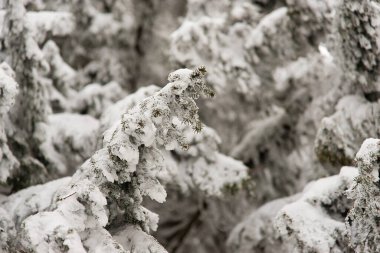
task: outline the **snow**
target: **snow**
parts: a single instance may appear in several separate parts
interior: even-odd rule
[[[36,41],[30,36],[28,36],[25,40],[25,48],[26,52],[25,55],[28,59],[33,60],[39,63],[43,66],[43,68],[47,73],[49,70],[49,66],[45,60],[44,61],[44,56]]]
[[[347,95],[340,99],[336,107],[336,112],[330,116],[322,119],[320,129],[317,134],[316,144],[317,144],[316,152],[325,151],[327,145],[335,153],[334,155],[336,160],[346,160],[345,165],[349,161],[352,163],[361,144],[366,138],[377,135],[376,127],[372,127],[377,121],[378,110],[376,105],[367,101],[366,99],[357,95]]]
[[[116,122],[121,119],[121,116],[137,104],[137,103],[159,91],[159,87],[154,85],[149,86],[140,88],[137,92],[128,95],[124,98],[111,105],[105,109],[100,118],[100,125],[101,123],[100,132],[103,133],[106,129],[110,127]]]
[[[119,243],[126,249],[136,253],[143,253],[147,252],[158,253],[167,253],[167,251],[159,244],[155,238],[148,234],[144,232],[135,225],[126,225],[113,235],[114,239]]]
[[[302,244],[305,249],[319,253],[330,252],[330,250],[335,245],[336,241],[335,234],[344,232],[345,226],[343,222],[339,222],[332,219],[322,211],[306,202],[301,201],[294,205],[288,205],[281,210],[277,216],[276,225],[282,235],[288,235],[290,234],[302,242]]]
[[[70,89],[74,88],[74,80],[76,73],[74,69],[65,62],[60,55],[60,51],[58,47],[53,40],[48,40],[45,44],[42,50],[45,58],[49,64],[51,68],[51,74],[53,77],[54,82],[54,86],[65,95],[68,95]]]
[[[371,138],[367,138],[363,143],[356,155],[356,159],[363,163],[364,165],[369,166],[370,166],[377,161],[379,156],[380,156],[380,141],[379,139]],[[378,177],[378,173],[374,174]]]
[[[35,135],[42,140],[40,147],[42,152],[46,158],[59,172],[64,175],[69,172],[75,170],[80,164],[95,151],[99,126],[99,121],[89,115],[85,115],[66,113],[58,113],[49,116],[47,123],[40,123],[37,127]]]
[[[120,244],[116,241],[117,239],[112,236],[107,230],[101,228],[97,228],[92,230],[89,233],[88,239],[84,241],[84,245],[88,248],[88,252],[99,253],[105,252],[126,253],[130,253],[122,248],[126,248],[121,244]]]
[[[45,184],[33,186],[23,190],[17,192],[0,201],[0,206],[10,215],[11,219],[15,222],[16,226],[20,226],[24,219],[36,213],[47,210],[50,206],[57,191],[62,187],[68,184],[71,179],[70,177],[65,177],[60,179],[49,182]]]
[[[191,0],[141,1],[135,0],[81,1],[2,0],[0,14],[0,57],[3,62],[0,66],[0,252],[108,252],[112,253],[155,252],[240,253],[263,252],[379,252],[379,161],[380,146],[379,135],[380,113],[379,91],[379,4],[373,1],[293,0],[280,1],[266,0]],[[145,85],[164,81],[168,70],[182,68],[169,73],[167,86]],[[199,100],[201,96],[216,98]]]
[[[272,12],[268,15],[265,16],[256,27],[255,29],[250,35],[245,45],[247,48],[258,47],[264,42],[264,36],[268,34],[272,34],[276,32],[276,27],[282,22],[283,22],[287,15],[287,11],[288,11],[286,7],[281,7]]]
[[[12,243],[14,237],[16,233],[13,222],[8,212],[2,208],[0,206],[0,246],[1,252],[8,252],[9,250],[8,244]]]
[[[166,169],[164,158],[161,152],[167,152],[158,140],[175,139],[182,135],[181,131],[172,124],[174,117],[184,117],[189,110],[195,111],[191,106],[197,106],[190,96],[198,93],[192,90],[196,86],[201,86],[199,90],[204,91],[203,68],[192,70],[182,70],[172,73],[169,78],[172,82],[158,92],[142,101],[123,115],[121,119],[108,131],[113,131],[108,136],[103,148],[99,150],[82,165],[75,173],[68,184],[57,192],[48,212],[40,212],[25,219],[21,227],[22,233],[25,237],[23,241],[23,247],[43,251],[51,250],[55,252],[66,248],[82,252],[86,243],[90,243],[90,249],[96,251],[108,249],[117,252],[122,252],[120,248],[112,248],[112,239],[104,229],[111,218],[119,215],[128,216],[134,221],[138,221],[142,229],[147,232],[156,230],[158,225],[158,215],[142,206],[142,202],[145,195],[159,202],[165,201],[166,195],[165,189],[157,178],[159,171]],[[58,130],[62,127],[66,130],[59,134],[53,132],[48,135],[50,143],[45,141],[45,153],[56,135],[69,135],[74,134],[78,139],[71,137],[73,148],[81,145],[85,136],[83,132],[83,123],[88,122],[90,118],[83,121],[76,120],[76,126],[69,121],[73,114],[56,114],[46,125],[56,123],[60,125],[51,129]],[[97,245],[94,241],[98,236],[103,236],[109,245]],[[189,122],[195,125],[198,121],[198,114],[190,114]],[[190,104],[190,108],[182,108],[173,102],[174,98],[180,103]],[[166,115],[159,123],[152,120],[161,114]],[[100,231],[96,234],[88,233],[92,228]],[[91,126],[97,126],[93,129],[96,133],[98,127],[94,120]],[[33,234],[33,230],[42,227],[38,232]],[[111,205],[117,205],[116,209],[111,209]],[[174,135],[169,135],[168,127]],[[91,117],[75,115],[74,117]],[[48,240],[49,236],[55,240]],[[43,227],[45,222],[50,223]],[[123,201],[128,201],[129,205]]]
[[[333,57],[325,45],[320,44],[318,47],[320,53],[325,57],[327,62],[332,62],[334,58]]]
[[[86,251],[81,242],[79,234],[75,230],[71,230],[69,225],[59,212],[43,212],[29,218],[25,221],[23,225],[23,229],[28,235],[28,241],[22,239],[20,243],[24,244],[28,242],[24,247],[28,248],[32,246],[37,252],[61,252],[65,250],[72,252],[85,253]],[[48,234],[55,234],[56,239],[62,238],[61,244],[57,243],[60,240],[54,240],[50,241],[45,239]]]
[[[101,85],[96,83],[90,84],[85,87],[79,92],[72,96],[68,101],[67,107],[72,111],[77,112],[82,112],[84,111],[91,115],[95,117],[99,117],[103,111],[103,109],[109,106],[113,103],[124,97],[126,94],[122,89],[120,85],[116,82],[112,81],[104,85]]]
[[[344,180],[348,181],[352,180],[356,177],[358,176],[358,172],[357,168],[348,166],[345,166],[341,168],[339,175],[339,177],[343,179]]]
[[[146,195],[150,197],[153,200],[158,201],[156,202],[161,203],[165,202],[167,194],[164,187],[163,187],[157,179],[153,179],[148,177],[141,177],[142,181],[140,185],[143,190],[142,191],[142,195]]]
[[[332,176],[320,179],[310,183],[306,186],[300,197],[292,203],[285,205],[278,213],[274,222],[280,233],[281,237],[290,239],[302,243],[304,249],[308,251],[312,251],[320,253],[325,252],[330,252],[333,248],[338,247],[336,241],[342,241],[345,228],[344,222],[331,215],[331,211],[344,205],[344,201],[342,202],[341,198],[345,198],[345,191],[353,184],[354,180],[358,174],[357,168],[353,167],[343,167],[339,175]]]
[[[265,250],[276,252],[292,252],[295,247],[285,241],[282,243],[278,241],[278,233],[274,225],[275,218],[278,213],[284,206],[297,200],[301,196],[298,194],[293,196],[277,199],[269,202],[261,206],[257,209],[253,209],[248,216],[243,218],[243,220],[238,223],[231,232],[227,241],[228,249],[232,252],[250,253],[255,250]]]
[[[247,172],[245,166],[232,158],[226,156],[221,154],[216,154],[214,163],[209,163],[202,157],[197,160],[194,164],[190,165],[187,169],[190,170],[192,175],[190,184],[194,187],[198,188],[203,191],[208,195],[213,196],[222,196],[223,192],[226,188],[235,184],[239,185],[243,180],[247,178]]]
[[[15,78],[15,74],[11,68],[7,63],[4,62],[0,64],[0,170],[0,182],[4,182],[12,175],[10,174],[20,166],[19,162],[12,152],[7,144],[6,130],[10,128],[7,125],[7,113],[15,103],[16,96],[18,93],[19,89],[18,85],[14,79]]]
[[[304,192],[300,200],[314,204],[318,203],[322,203],[327,205],[331,203],[337,196],[341,195],[344,189],[353,182],[355,178],[358,174],[357,168],[353,167],[342,167],[339,175],[332,176],[320,179],[316,181],[310,183],[305,187]]]
[[[0,65],[0,89],[1,93],[0,98],[1,98],[0,103],[0,115],[5,113],[9,111],[9,110],[15,102],[15,98],[18,93],[18,90],[19,86],[16,82],[14,78],[15,78],[15,74],[11,68],[7,63],[3,62]]]
[[[377,220],[379,213],[379,189],[378,185],[379,177],[379,150],[380,139],[368,138],[363,143],[359,151],[356,156],[356,163],[358,167],[359,173],[355,179],[355,181],[347,191],[348,198],[353,199],[354,202],[352,207],[346,218],[347,234],[350,239],[351,245],[357,252],[359,250],[367,252],[377,252],[379,249],[378,243],[380,239],[379,234]]]
[[[27,26],[31,29],[31,33],[33,37],[36,41],[40,43],[44,41],[47,36],[47,33],[51,33],[54,36],[66,36],[72,33],[75,28],[74,17],[71,13],[67,12],[45,11],[41,11],[37,12],[27,12],[25,19],[26,19]]]

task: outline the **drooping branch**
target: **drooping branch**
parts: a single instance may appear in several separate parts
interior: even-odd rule
[[[58,192],[49,212],[41,212],[26,219],[21,226],[22,231],[19,236],[21,246],[26,250],[44,251],[48,248],[53,248],[58,251],[66,248],[82,252],[87,247],[101,247],[92,243],[94,234],[85,232],[89,229],[98,230],[98,236],[102,236],[104,243],[103,247],[107,248],[108,252],[124,252],[121,245],[114,240],[105,227],[118,227],[122,225],[138,226],[146,233],[157,228],[158,216],[142,206],[143,197],[148,195],[151,199],[161,202],[165,201],[166,195],[165,189],[157,179],[157,175],[160,170],[166,170],[162,150],[171,149],[179,145],[186,150],[188,145],[179,126],[173,119],[178,118],[181,122],[189,124],[193,127],[194,131],[201,131],[202,125],[198,116],[198,108],[193,100],[202,94],[213,95],[212,91],[205,85],[203,78],[205,71],[205,67],[200,67],[193,71],[187,69],[177,70],[169,75],[170,83],[157,93],[141,102],[122,116],[122,119],[105,133],[103,148],[99,150],[78,169],[68,186]],[[35,226],[46,227],[35,235]]]

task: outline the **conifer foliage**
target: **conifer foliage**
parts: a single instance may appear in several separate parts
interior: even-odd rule
[[[0,0],[0,253],[58,253],[62,252],[79,253],[119,252],[130,253],[231,253],[380,253],[380,183],[379,179],[380,149],[380,5],[378,0],[26,0]]]
[[[28,252],[46,252],[50,250],[54,252],[86,252],[85,248],[91,251],[114,252],[126,252],[140,243],[138,240],[150,240],[145,246],[157,252],[167,252],[147,234],[157,229],[158,216],[142,206],[143,197],[147,196],[156,201],[161,203],[165,201],[166,195],[165,189],[157,179],[157,175],[166,169],[165,160],[161,150],[171,150],[178,146],[184,149],[188,148],[188,144],[179,127],[173,122],[173,118],[179,118],[180,122],[189,124],[198,132],[202,130],[202,124],[199,119],[197,106],[194,99],[202,95],[212,96],[212,91],[204,82],[203,76],[207,72],[203,66],[194,70],[182,69],[169,74],[170,83],[152,96],[145,99],[123,115],[121,120],[104,133],[103,147],[99,150],[84,163],[73,176],[69,184],[58,190],[48,210],[31,216],[24,220],[20,226],[19,239],[20,248]],[[107,225],[117,229],[127,230],[127,235],[129,243],[125,249],[105,228]]]

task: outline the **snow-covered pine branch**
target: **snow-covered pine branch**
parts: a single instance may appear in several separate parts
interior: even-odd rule
[[[233,193],[242,188],[244,181],[248,179],[248,168],[241,162],[225,155],[219,152],[219,148],[221,140],[216,131],[206,125],[200,133],[195,132],[190,125],[180,123],[179,118],[172,119],[188,141],[189,147],[187,151],[178,146],[171,150],[163,153],[168,165],[168,170],[162,172],[159,176],[163,183],[175,186],[184,194],[196,193],[197,192],[204,196],[213,196],[221,197],[227,193]],[[136,92],[125,97],[125,98],[110,106],[105,110],[100,119],[100,131],[101,133],[118,121],[125,111],[133,107],[140,101],[153,94],[159,90],[159,86],[151,85],[146,87],[141,88]]]
[[[166,195],[165,189],[158,180],[157,176],[160,170],[165,170],[166,166],[162,151],[172,149],[179,145],[184,149],[188,149],[188,144],[178,124],[172,120],[175,116],[180,122],[190,124],[194,131],[201,131],[202,125],[198,117],[198,109],[193,98],[197,98],[202,94],[212,96],[213,92],[203,81],[205,67],[199,67],[193,71],[187,69],[177,70],[169,75],[169,84],[152,96],[144,100],[124,114],[121,120],[108,130],[105,135],[103,148],[99,150],[78,169],[67,186],[58,191],[49,211],[38,213],[25,219],[20,228],[21,232],[18,235],[19,246],[23,250],[29,252],[43,252],[49,249],[55,252],[67,251],[82,252],[99,250],[103,252],[125,252],[139,244],[137,240],[142,237],[149,238],[148,231],[157,229],[158,216],[142,206],[143,197],[147,196],[159,202],[165,201]],[[141,231],[138,239],[136,233],[129,233],[131,241],[128,245],[122,245],[113,238],[110,233],[124,229],[123,225],[128,225],[128,230]],[[150,243],[158,252],[166,252],[152,238]],[[137,252],[145,252],[138,249],[133,249]]]

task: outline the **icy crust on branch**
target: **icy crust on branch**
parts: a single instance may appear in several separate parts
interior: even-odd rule
[[[359,175],[355,178],[355,182],[348,191],[349,198],[354,200],[354,204],[346,219],[346,225],[348,229],[351,245],[357,253],[372,252],[380,252],[380,230],[379,226],[380,212],[380,188],[379,183],[380,149],[380,139],[369,138],[364,141],[360,149],[356,155],[355,161],[359,170]]]
[[[297,201],[284,206],[277,215],[274,223],[280,234],[281,239],[285,242],[296,246],[295,252],[316,252],[320,253],[329,252],[350,252],[345,234],[345,226],[344,221],[345,215],[351,206],[347,200],[345,192],[350,186],[358,174],[357,169],[353,167],[343,167],[339,175],[323,178],[308,184]]]
[[[15,102],[15,98],[18,92],[18,85],[15,80],[15,74],[8,64],[4,62],[0,64],[0,184],[6,181],[8,177],[10,177],[13,170],[19,168],[19,163],[16,157],[15,157],[7,144],[6,128],[7,120],[7,113],[14,104]]]
[[[371,103],[363,97],[355,95],[350,95],[342,98],[336,106],[336,112],[331,116],[323,118],[316,136],[315,145],[315,151],[321,161],[336,164],[351,165],[354,160],[356,152],[365,138],[368,136],[380,136],[380,101]]]
[[[241,162],[218,152],[218,146],[221,142],[220,138],[214,130],[206,126],[203,129],[200,133],[196,133],[190,126],[183,124],[176,118],[173,122],[183,134],[188,143],[188,149],[184,150],[176,145],[171,152],[165,152],[164,156],[169,168],[158,175],[163,182],[178,186],[183,193],[188,193],[191,191],[198,191],[209,196],[221,196],[227,193],[235,192],[241,188],[244,181],[248,179],[247,172],[247,167]],[[141,88],[136,92],[119,101],[105,110],[100,119],[101,127],[100,133],[114,124],[122,115],[127,110],[131,108],[138,102],[151,95],[160,89],[156,86],[153,85]]]
[[[201,131],[202,125],[197,114],[198,110],[194,100],[201,94],[212,95],[212,91],[205,85],[203,78],[205,67],[200,67],[195,70],[183,69],[175,71],[169,75],[169,84],[152,96],[144,100],[124,114],[121,120],[108,130],[104,137],[104,147],[98,151],[79,168],[68,185],[57,192],[49,211],[38,213],[25,219],[21,226],[20,239],[21,248],[26,251],[44,252],[49,250],[53,252],[86,252],[86,247],[91,252],[98,250],[110,252],[127,252],[111,235],[105,228],[106,225],[117,228],[120,224],[135,225],[142,229],[142,234],[157,229],[158,216],[142,206],[143,197],[148,195],[151,199],[161,202],[165,201],[166,195],[165,189],[157,179],[158,173],[167,167],[161,150],[173,148],[175,143],[184,148],[189,148],[180,128],[172,121],[175,117],[188,124],[196,131]],[[92,243],[103,241],[102,245]],[[162,249],[156,252],[167,252]]]

